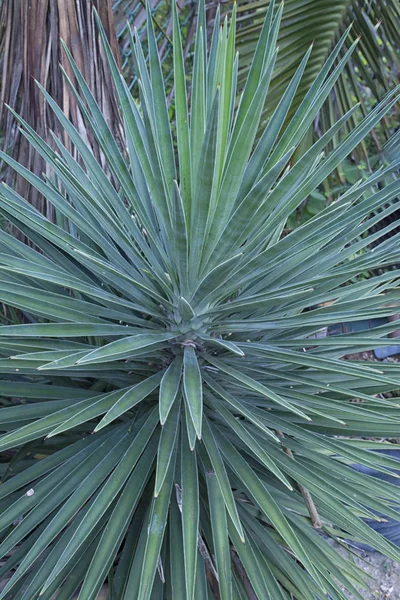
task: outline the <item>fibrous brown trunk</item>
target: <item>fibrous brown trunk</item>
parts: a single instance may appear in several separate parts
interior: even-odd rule
[[[36,84],[35,79],[46,89],[62,108],[65,114],[81,132],[85,132],[85,126],[75,102],[63,78],[60,62],[73,81],[72,72],[61,46],[60,38],[64,40],[108,120],[113,131],[118,131],[118,113],[111,80],[94,19],[94,7],[99,14],[117,60],[119,56],[118,46],[113,23],[112,0],[3,0],[1,8],[1,67],[0,128],[4,134],[4,147],[16,160],[40,176],[46,169],[44,162],[18,131],[16,121],[4,104],[11,106],[42,137],[51,144],[50,129],[65,143],[65,135]],[[37,208],[53,219],[52,208],[38,192],[9,169],[4,169],[2,178]],[[96,143],[88,132],[88,143],[96,154]]]

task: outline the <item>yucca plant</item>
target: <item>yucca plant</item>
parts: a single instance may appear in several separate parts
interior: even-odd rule
[[[9,451],[2,465],[0,539],[2,598],[18,600],[71,600],[94,600],[101,590],[111,600],[188,599],[344,599],[346,588],[361,600],[362,572],[330,546],[328,536],[346,546],[359,539],[398,561],[400,551],[362,521],[380,513],[397,519],[398,488],[351,469],[354,462],[388,473],[400,463],[378,451],[388,447],[378,439],[399,434],[400,403],[381,394],[400,387],[398,365],[341,360],[348,354],[398,342],[384,337],[399,326],[393,323],[364,332],[322,338],[321,331],[332,323],[390,315],[399,311],[398,274],[392,271],[371,279],[357,278],[365,270],[399,261],[399,233],[369,251],[366,232],[378,218],[395,211],[400,185],[396,180],[379,190],[379,182],[399,166],[396,162],[354,186],[322,213],[288,235],[281,235],[287,218],[319,183],[342,161],[397,100],[393,91],[330,153],[325,149],[351,116],[354,108],[335,124],[293,167],[289,160],[355,49],[355,42],[337,66],[333,66],[346,38],[340,40],[282,135],[279,134],[310,55],[305,56],[259,141],[255,139],[275,61],[281,9],[270,5],[248,76],[236,106],[235,20],[215,30],[207,52],[203,1],[196,36],[192,84],[189,97],[176,9],[173,28],[175,103],[173,123],[169,117],[151,15],[148,11],[149,63],[145,62],[140,40],[132,40],[134,63],[140,85],[140,102],[134,100],[120,74],[103,30],[98,23],[119,101],[125,145],[119,147],[70,53],[66,50],[79,91],[65,78],[102,151],[101,164],[47,91],[42,92],[76,150],[76,160],[65,147],[65,138],[55,137],[56,152],[20,118],[22,133],[48,165],[51,176],[39,178],[2,153],[2,157],[55,207],[57,224],[52,223],[8,186],[1,187],[0,210],[31,241],[29,247],[1,230],[0,301],[22,314],[22,324],[0,326],[2,397],[0,451]],[[386,206],[378,217],[371,217],[377,208]]]

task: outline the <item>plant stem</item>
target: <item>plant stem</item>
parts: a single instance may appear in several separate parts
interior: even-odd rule
[[[296,481],[296,485],[301,494],[303,498],[309,513],[313,527],[316,529],[322,529],[322,522],[316,507],[309,490],[300,483]],[[283,447],[285,454],[294,460],[294,456],[292,452],[289,448]],[[283,432],[276,430],[277,436],[284,438]]]

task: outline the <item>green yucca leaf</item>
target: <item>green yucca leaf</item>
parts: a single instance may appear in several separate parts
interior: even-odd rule
[[[205,1],[199,3],[196,41],[192,57],[184,51],[177,5],[172,7],[174,94],[165,79],[151,7],[147,2],[147,41],[135,31],[129,37],[138,93],[135,98],[121,75],[99,19],[99,31],[121,117],[120,137],[116,138],[70,50],[65,48],[64,77],[82,126],[76,129],[47,91],[42,93],[66,134],[48,144],[20,117],[16,116],[22,133],[47,164],[46,175],[38,178],[5,153],[0,156],[44,196],[54,209],[54,223],[26,202],[16,190],[0,186],[0,212],[31,242],[27,244],[0,230],[0,299],[6,311],[0,326],[0,449],[14,452],[2,462],[0,494],[0,577],[6,579],[0,597],[6,600],[69,600],[77,592],[79,600],[94,600],[107,589],[111,600],[203,599],[315,600],[344,598],[344,589],[361,599],[362,572],[330,546],[325,537],[368,544],[398,561],[400,550],[367,525],[364,519],[399,518],[399,487],[352,468],[357,464],[397,480],[398,460],[382,451],[398,447],[377,440],[399,436],[400,401],[382,394],[400,389],[400,373],[396,363],[348,359],[347,355],[396,345],[396,323],[386,319],[399,312],[399,238],[395,221],[376,231],[381,219],[396,215],[400,185],[396,160],[349,189],[316,216],[291,232],[284,229],[289,217],[398,101],[395,88],[350,132],[356,107],[352,108],[302,155],[298,148],[358,45],[343,35],[300,103],[298,97],[314,55],[308,50],[291,73],[268,121],[264,121],[264,102],[275,73],[282,8],[270,1],[252,63],[247,66],[245,80],[240,74],[235,37],[243,6],[219,27],[219,10],[208,46]],[[330,326],[348,322],[359,329],[328,336]],[[87,136],[97,141],[98,153],[88,150]],[[397,136],[390,144],[391,156],[395,152]]]
[[[227,522],[226,508],[216,474],[212,471],[206,473],[206,477],[209,503],[211,524],[213,535],[214,552],[216,557],[216,566],[218,570],[219,578],[219,589],[222,600],[229,600],[232,596],[232,579],[230,549]]]
[[[96,432],[104,427],[147,397],[152,391],[158,387],[162,378],[162,373],[158,373],[151,376],[127,391],[114,403],[103,418],[98,424],[95,429]]]
[[[192,217],[190,237],[190,254],[189,261],[191,277],[191,281],[197,279],[199,264],[199,256],[201,256],[205,233],[209,216],[212,211],[212,203],[214,199],[214,188],[216,175],[215,170],[220,130],[220,124],[218,120],[220,108],[220,91],[218,87],[211,108],[209,126],[205,135],[198,164],[196,170],[197,174],[194,180],[191,211]]]
[[[18,568],[2,593],[6,593],[26,571],[49,544],[90,497],[104,480],[104,479],[118,463],[127,449],[129,437],[126,432],[126,426],[124,433],[111,449],[107,449],[105,456],[101,458],[101,453],[96,452],[96,467],[92,468],[80,482],[77,488],[57,513],[39,538],[24,557]],[[40,522],[47,513],[43,513],[43,509],[40,503],[38,508],[30,518],[24,520],[21,530],[28,531],[28,527],[32,528]],[[56,494],[53,489],[51,504],[54,509],[60,501],[65,499],[68,491],[65,484]],[[12,548],[14,544],[14,539],[21,539],[22,531],[14,530],[1,545],[5,548]],[[71,486],[72,477],[69,481]],[[82,471],[79,476],[82,477]]]
[[[165,93],[161,66],[151,13],[150,5],[147,3],[147,27],[149,51],[150,74],[150,78],[153,101],[154,120],[153,123],[155,127],[157,143],[157,149],[160,154],[160,160],[169,194],[171,193],[172,183],[176,178],[174,152],[172,142],[172,138]]]
[[[187,345],[184,347],[183,366],[183,388],[186,401],[186,406],[196,432],[197,437],[201,440],[202,422],[203,395],[201,374],[196,354],[192,345]]]
[[[226,508],[243,542],[245,542],[243,531],[237,511],[235,500],[229,484],[229,480],[226,471],[225,466],[218,449],[218,445],[209,426],[208,421],[205,419],[204,430],[204,444],[207,454],[202,453],[202,459],[206,472],[206,476],[213,475],[216,479],[221,490],[222,497],[226,506]]]
[[[188,296],[189,286],[189,255],[188,228],[187,217],[185,213],[184,206],[180,191],[176,180],[174,183],[172,201],[172,229],[174,232],[173,241],[176,270],[178,277],[182,284],[182,293]]]
[[[241,544],[233,527],[230,524],[229,531],[230,535],[235,548],[235,552],[241,561],[252,586],[258,596],[261,597],[263,593],[268,593],[267,597],[271,599],[275,598],[280,599],[285,599],[284,593],[274,576],[266,560],[262,556],[261,552],[256,552],[256,546],[252,542],[250,534],[246,533],[247,544]]]
[[[141,454],[146,447],[157,423],[157,415],[155,410],[150,415],[145,423],[136,435],[115,469],[103,487],[101,494],[92,505],[87,513],[84,525],[80,527],[79,531],[65,548],[62,554],[46,582],[45,587],[47,587],[69,561],[73,555],[84,541],[87,535],[111,504],[114,499],[118,494],[119,490],[123,487]]]
[[[179,169],[181,188],[187,215],[190,219],[191,193],[191,169],[190,146],[189,117],[183,53],[181,35],[178,17],[177,6],[173,2],[173,28],[174,50],[173,56],[174,64],[175,104],[176,129],[179,160]]]
[[[163,426],[165,422],[177,396],[181,381],[182,369],[182,360],[178,355],[173,361],[165,372],[160,383],[159,398],[160,422]]]
[[[156,478],[154,494],[157,497],[164,481],[172,457],[176,452],[175,447],[178,443],[179,438],[178,434],[180,411],[180,402],[176,402],[169,413],[166,421],[163,426],[162,432],[160,436],[157,458],[157,463]]]
[[[172,499],[170,504],[169,523],[169,546],[167,550],[169,559],[171,578],[171,593],[177,597],[185,597],[186,592],[185,579],[185,574],[184,557],[182,543],[182,520],[176,500]],[[171,560],[172,554],[176,554],[178,560]]]
[[[141,600],[150,598],[152,592],[153,584],[160,558],[159,557],[167,520],[167,515],[171,496],[176,458],[176,450],[175,448],[167,473],[160,491],[157,497],[153,499],[147,528],[147,539],[144,553],[138,598]]]
[[[236,371],[228,365],[217,360],[210,356],[206,356],[207,360],[222,371],[241,383],[246,387],[286,407],[295,413],[310,421],[312,419],[302,412],[279,396],[274,392],[242,372],[243,371]]]
[[[174,335],[166,333],[143,333],[117,340],[100,348],[88,353],[77,361],[77,364],[95,363],[100,362],[105,362],[111,359],[118,359],[125,358],[131,355],[131,353],[145,348],[154,346],[174,338]]]
[[[280,470],[271,458],[271,457],[262,447],[254,437],[246,431],[246,428],[236,419],[233,416],[224,406],[221,402],[214,402],[211,400],[212,405],[241,439],[250,450],[257,455],[258,460],[268,467],[291,491],[293,489],[292,485]]]
[[[185,570],[185,585],[188,598],[192,598],[196,591],[196,573],[200,572],[197,566],[198,559],[197,552],[199,529],[199,494],[198,471],[196,456],[194,452],[190,450],[187,436],[182,426],[181,437],[181,488],[179,494],[177,489],[177,496],[180,495],[180,499],[182,518],[183,551]]]
[[[196,40],[193,69],[193,84],[190,115],[190,152],[192,183],[192,193],[194,189],[194,181],[201,157],[201,150],[206,128],[205,122],[206,116],[206,101],[207,93],[211,96],[211,89],[206,89],[206,82],[205,78],[206,74],[206,61],[205,32],[202,26],[202,19],[200,18],[197,23]],[[204,5],[204,0],[199,6],[200,14],[202,14]],[[194,222],[193,221],[191,206],[189,210],[190,223]],[[183,160],[188,160],[188,157],[184,155]]]

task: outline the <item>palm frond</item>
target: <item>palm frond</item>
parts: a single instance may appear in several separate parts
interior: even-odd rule
[[[292,112],[297,106],[347,28],[351,28],[337,58],[339,62],[351,43],[360,38],[356,49],[330,93],[329,99],[316,120],[316,133],[321,136],[342,116],[348,112],[356,101],[360,102],[361,110],[354,114],[344,128],[342,135],[346,135],[357,125],[368,110],[367,105],[378,101],[382,96],[399,83],[400,63],[398,29],[393,25],[400,20],[400,5],[398,0],[390,0],[386,2],[372,2],[365,0],[345,0],[333,3],[328,1],[309,2],[302,0],[285,0],[279,39],[279,55],[266,106],[266,117],[271,115],[299,64],[300,58],[312,43],[313,48],[305,73],[292,106]],[[238,33],[237,44],[241,56],[239,81],[244,82],[247,75],[264,17],[271,1],[243,2],[239,0],[237,10]],[[384,141],[374,135],[374,141],[379,152]],[[365,158],[367,154],[364,142],[361,147],[361,155]],[[387,117],[383,130],[390,137]],[[234,3],[227,1],[223,6],[225,11]]]

